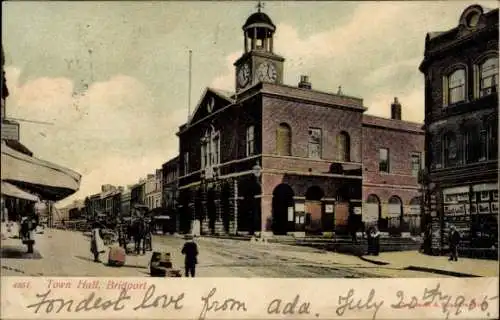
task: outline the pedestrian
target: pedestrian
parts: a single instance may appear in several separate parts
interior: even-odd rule
[[[460,235],[455,226],[451,224],[450,229],[449,241],[450,247],[450,254],[449,261],[458,261],[458,248],[460,241]]]
[[[367,230],[366,228],[367,247],[367,254],[370,255],[372,254],[374,250],[373,241],[373,236],[372,238],[373,230],[373,226],[368,226]]]
[[[103,237],[101,229],[98,223],[94,223],[93,228],[92,226],[91,241],[91,251],[94,256],[94,262],[100,262],[102,261],[98,258],[100,254],[105,252],[105,247],[102,238]]]
[[[380,233],[377,227],[378,226],[374,226],[372,230],[372,236],[371,234],[373,246],[373,254],[376,256],[378,256],[380,251]]]
[[[144,219],[140,218],[136,220],[134,230],[135,250],[137,255],[139,255],[142,247],[142,253],[144,256],[146,247],[145,241],[146,231]]]
[[[198,249],[197,245],[194,241],[194,237],[191,235],[186,235],[185,238],[186,241],[182,249],[181,253],[185,255],[185,277],[189,277],[190,274],[192,276],[190,277],[195,277],[195,271],[196,265],[198,262],[197,257],[198,253]]]
[[[348,217],[348,227],[351,234],[352,242],[353,244],[357,244],[358,243],[357,238],[357,231],[358,227],[356,219],[356,216],[352,213],[350,213]]]

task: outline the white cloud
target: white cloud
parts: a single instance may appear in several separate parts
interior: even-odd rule
[[[325,91],[336,92],[338,86],[342,85],[344,94],[362,97],[371,114],[389,116],[389,105],[397,95],[403,104],[403,118],[412,121],[423,121],[423,80],[418,70],[418,66],[423,57],[425,33],[434,30],[446,30],[455,26],[462,11],[468,4],[458,2],[454,3],[404,2],[366,2],[358,5],[351,17],[345,24],[337,25],[333,20],[331,29],[301,37],[297,28],[287,23],[278,23],[275,38],[275,51],[286,59],[285,66],[284,82],[295,86],[301,74],[308,74],[315,89]],[[241,52],[234,52],[228,55],[226,74],[218,77],[213,81],[213,85],[227,90],[234,88],[234,68],[231,64],[240,56]]]
[[[53,125],[40,125],[21,122],[21,141],[29,147],[38,157],[67,166],[83,174],[80,192],[63,202],[97,192],[103,183],[120,184],[131,184],[140,177],[160,167],[169,157],[176,155],[178,144],[174,134],[174,128],[184,115],[182,110],[172,112],[168,118],[156,118],[152,116],[153,100],[147,88],[137,79],[124,75],[116,75],[106,81],[93,83],[88,90],[75,95],[73,82],[66,78],[38,78],[19,85],[20,69],[13,67],[6,67],[6,76],[10,93],[7,106],[8,116],[30,120],[52,122]],[[166,136],[170,137],[161,142],[157,138]]]

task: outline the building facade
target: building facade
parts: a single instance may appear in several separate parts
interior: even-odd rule
[[[147,205],[149,210],[151,210],[162,207],[162,182],[163,178],[162,169],[157,169],[154,174],[148,174],[146,179],[145,186],[145,204]]]
[[[180,223],[178,205],[178,189],[179,167],[179,158],[180,157],[176,156],[162,165],[162,172],[163,176],[162,183],[162,206],[164,211],[171,221],[169,221],[168,226],[173,228],[173,231],[178,231],[180,226],[179,223]]]
[[[396,97],[391,106],[391,118],[387,119],[368,115],[363,115],[363,197],[364,201],[363,212],[363,220],[369,224],[377,223],[380,231],[395,234],[405,233],[420,234],[421,230],[421,204],[420,197],[422,189],[418,179],[424,167],[423,161],[425,142],[425,137],[421,124],[401,120],[402,112],[402,107]]]
[[[122,190],[120,199],[121,203],[121,214],[122,218],[129,217],[131,217],[131,190],[129,188]]]
[[[105,215],[106,219],[112,219],[110,220],[116,219],[120,216],[121,208],[121,192],[123,191],[123,187],[119,187],[107,184],[102,186],[100,195],[102,207],[103,214]]]
[[[462,236],[462,246],[466,249],[481,249],[479,251],[498,250],[498,9],[488,10],[476,4],[464,9],[457,26],[450,30],[442,32],[434,32],[427,34],[425,41],[425,54],[419,70],[425,75],[425,125],[427,154],[425,160],[428,171],[426,178],[426,213],[432,217],[432,251],[439,253],[448,250],[449,225],[455,225]]]
[[[145,205],[145,198],[146,200],[145,193],[145,187],[146,181],[145,179],[141,179],[138,183],[134,184],[131,188],[131,208],[134,208],[134,206],[139,205]]]
[[[207,88],[188,123],[180,127],[178,134],[180,143],[179,165],[180,169],[179,185],[180,231],[188,232],[198,225],[201,233],[235,233],[239,231],[284,234],[296,232],[319,233],[345,231],[349,215],[362,213],[362,122],[364,109],[362,99],[313,90],[308,78],[303,75],[297,87],[283,84],[284,58],[274,53],[273,38],[276,27],[266,14],[258,11],[249,17],[244,26],[244,54],[235,63],[236,94],[229,94]]]

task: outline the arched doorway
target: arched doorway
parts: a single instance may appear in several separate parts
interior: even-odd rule
[[[336,194],[336,200],[334,213],[335,225],[335,232],[339,234],[345,234],[349,232],[349,227],[350,205],[349,201],[350,199],[350,194],[349,185],[345,184],[341,184],[337,189]]]
[[[367,230],[369,226],[377,225],[381,231],[386,229],[383,227],[383,223],[381,223],[382,218],[381,215],[381,205],[380,200],[378,196],[374,194],[370,194],[367,198],[365,208],[363,214],[363,219],[365,223],[365,229]]]
[[[323,230],[322,222],[323,218],[323,212],[321,199],[324,197],[324,192],[320,187],[316,186],[312,186],[307,189],[305,197],[306,198],[305,205],[305,212],[306,216],[305,221],[305,226],[306,232],[314,234],[321,233]]]
[[[289,225],[294,223],[294,207],[294,193],[290,186],[286,184],[280,184],[273,190],[272,211],[272,230],[275,235],[285,235],[289,229]]]
[[[403,218],[403,214],[402,203],[401,199],[397,196],[393,196],[389,198],[388,205],[388,228],[390,232],[396,233],[400,233],[401,231],[401,226]]]

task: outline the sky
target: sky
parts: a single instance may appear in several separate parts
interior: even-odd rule
[[[39,158],[65,166],[83,174],[80,190],[74,195],[62,201],[60,206],[100,191],[101,184],[131,185],[178,154],[178,142],[175,132],[188,118],[188,51],[193,50],[192,71],[191,112],[207,86],[230,91],[234,90],[234,62],[243,52],[243,33],[241,28],[248,16],[256,11],[256,1],[206,2],[188,1],[178,2],[118,1],[18,2],[2,2],[2,41],[6,57],[5,70],[10,95],[6,103],[8,117],[48,122],[52,125],[21,122],[21,141]],[[335,93],[340,85],[344,94],[363,98],[368,114],[385,117],[390,116],[390,104],[396,96],[403,106],[402,113],[403,120],[422,122],[424,106],[423,77],[417,69],[423,58],[425,36],[427,32],[448,30],[457,26],[460,15],[467,6],[477,3],[493,9],[498,3],[491,1],[469,2],[456,1],[398,2],[289,2],[268,1],[263,9],[277,26],[274,50],[285,58],[284,83],[296,86],[301,74],[308,75],[314,89]]]

